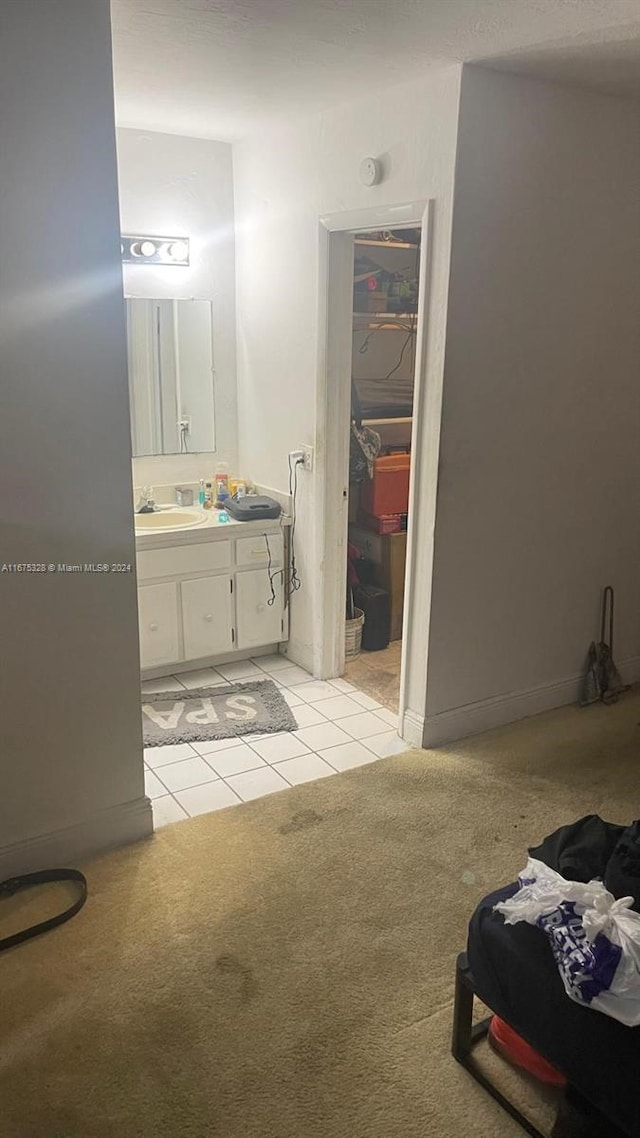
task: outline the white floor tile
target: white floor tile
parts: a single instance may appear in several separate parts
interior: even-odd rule
[[[366,764],[409,749],[397,734],[398,716],[345,679],[318,681],[280,653],[221,665],[218,669],[205,668],[143,682],[143,694],[178,694],[186,689],[253,680],[273,680],[298,722],[298,730],[278,734],[258,733],[248,736],[145,748],[145,790],[152,800],[155,827],[219,809]]]
[[[379,757],[387,757],[405,752],[410,749],[409,745],[398,737],[395,732],[391,731],[378,735],[365,739],[365,746],[370,749]]]
[[[180,762],[167,765],[157,769],[161,780],[170,792],[174,792],[190,788],[203,783],[213,781],[218,777],[214,770],[200,756],[194,756],[190,759],[186,759]]]
[[[365,711],[358,714],[342,718],[338,721],[337,725],[355,739],[364,739],[368,737],[388,733],[388,726],[376,713]]]
[[[376,714],[379,718],[383,719],[386,724],[396,729],[397,729],[399,722],[399,715],[384,707],[376,710]]]
[[[301,729],[292,733],[312,750],[317,751],[321,749],[352,741],[350,737],[335,724],[326,721],[326,723]]]
[[[243,738],[234,737],[215,740],[210,740],[199,742],[195,742],[191,745],[196,752],[200,755],[208,755],[221,750],[227,750],[233,747],[242,745]]]
[[[381,704],[365,693],[358,690],[352,693],[351,697],[365,710],[380,710]]]
[[[252,679],[257,678],[266,679],[265,675],[263,671],[249,660],[245,660],[219,665],[216,670],[226,679],[232,682]]]
[[[145,794],[152,799],[167,795],[167,789],[153,771],[145,770],[144,774],[145,790]]]
[[[312,680],[312,676],[303,669],[297,666],[289,666],[288,668],[280,670],[275,673],[273,678],[280,684],[290,688],[308,682]]]
[[[342,693],[347,694],[355,692],[357,689],[354,685],[340,678],[336,678],[329,681],[336,690]]]
[[[148,680],[141,683],[141,694],[156,694],[166,692],[184,691],[183,685],[178,680],[173,677],[163,677],[153,680]]]
[[[325,716],[318,710],[317,706],[309,704],[305,704],[301,702],[293,708],[293,713],[299,728],[312,726],[326,721]]]
[[[180,680],[188,690],[200,687],[208,687],[221,686],[227,682],[217,671],[212,668],[207,668],[180,673]]]
[[[226,783],[221,780],[201,785],[179,792],[176,797],[189,816],[195,816],[225,808],[230,806],[239,804],[241,800]]]
[[[245,744],[241,746],[219,751],[207,755],[206,760],[215,772],[223,778],[257,768],[265,765],[264,760],[255,750]]]
[[[277,764],[274,768],[286,778],[291,784],[296,785],[334,774],[334,769],[321,759],[319,755],[312,753],[286,760]]]
[[[169,794],[165,794],[163,797],[155,798],[152,805],[154,828],[158,829],[165,825],[186,819],[189,815],[174,798]]]
[[[335,694],[332,698],[325,699],[318,701],[314,701],[311,705],[320,712],[328,719],[332,721],[344,717],[358,714],[361,710],[360,705],[353,700],[349,695],[341,694]]]
[[[157,747],[144,747],[144,760],[151,769],[156,769],[166,764],[194,757],[194,750],[190,744],[175,744]]]
[[[283,688],[281,693],[286,702],[292,708],[303,705],[305,701],[300,696],[295,694],[290,689]]]
[[[311,680],[312,681],[298,685],[290,689],[293,693],[305,702],[314,702],[335,696],[335,690],[327,681]]]
[[[251,745],[256,752],[269,763],[275,763],[300,756],[309,753],[309,748],[291,733],[287,733],[254,742]]]
[[[269,673],[276,673],[276,672],[292,666],[292,662],[288,657],[278,654],[271,654],[263,657],[257,657],[251,661],[261,669]]]
[[[271,767],[263,767],[263,768],[230,777],[226,782],[245,802],[274,792],[288,788],[289,784]]]
[[[320,756],[338,771],[343,771],[376,761],[371,751],[357,741],[352,740],[345,744],[320,751]]]

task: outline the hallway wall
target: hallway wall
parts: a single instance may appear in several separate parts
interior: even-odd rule
[[[455,192],[427,695],[427,742],[451,737],[575,699],[589,641],[598,633],[601,587],[613,583],[617,596],[616,655],[627,680],[640,678],[640,319],[640,111],[633,102],[472,67],[463,68]]]

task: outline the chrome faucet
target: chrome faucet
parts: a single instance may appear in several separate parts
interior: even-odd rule
[[[153,495],[153,486],[144,486],[136,508],[136,513],[149,513],[157,511]]]

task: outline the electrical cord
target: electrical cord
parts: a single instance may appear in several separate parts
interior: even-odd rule
[[[292,523],[290,536],[291,554],[291,574],[289,586],[289,597],[300,589],[302,583],[297,570],[295,551],[295,535],[297,516],[297,502],[298,480],[297,470],[298,466],[302,464],[302,460],[298,459],[292,468],[291,455],[288,456],[289,476],[289,494],[292,499]]]
[[[278,575],[283,574],[283,570],[280,570],[275,573],[272,573],[272,557],[268,534],[263,534],[267,550],[268,560],[267,570],[271,595],[267,602],[269,607],[273,607],[276,601],[276,594],[274,586],[274,581]]]
[[[413,329],[411,330],[406,337],[401,349],[397,363],[387,375],[384,381],[388,381],[398,370],[402,363],[407,346],[411,341],[414,335]]]
[[[291,559],[290,557],[291,571],[288,594],[289,598],[301,588],[302,582],[299,576],[296,565],[294,540],[295,536],[298,480],[297,475],[297,467],[303,464],[303,460],[298,459],[293,467],[290,455],[288,459],[289,471],[289,494],[292,499],[292,522],[290,534]],[[263,537],[266,545],[268,562],[267,569],[271,597],[267,601],[268,607],[273,607],[277,599],[274,582],[280,577],[285,578],[285,568],[273,571],[273,559],[268,534],[264,532]]]
[[[391,378],[398,370],[402,363],[407,346],[415,338],[416,328],[413,323],[402,346],[398,360],[394,367],[385,378],[385,382]],[[420,247],[416,247],[414,272],[416,281],[418,279],[419,269],[419,261]],[[415,369],[415,340],[413,353],[414,367]]]
[[[187,436],[189,428],[187,423],[181,420],[178,425],[180,438],[180,453],[189,453]]]

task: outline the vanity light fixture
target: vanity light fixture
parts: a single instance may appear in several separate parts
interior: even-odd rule
[[[171,266],[189,266],[189,239],[185,237],[160,237],[140,235],[123,235],[121,237],[121,254],[123,263],[134,264],[147,264]]]

